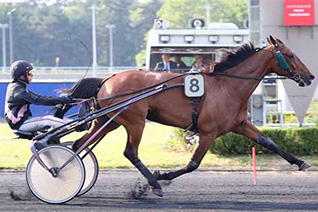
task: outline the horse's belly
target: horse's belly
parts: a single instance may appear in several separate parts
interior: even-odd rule
[[[185,114],[179,113],[181,114],[175,113],[164,113],[157,111],[149,111],[147,115],[147,119],[151,121],[152,121],[166,125],[173,126],[185,129],[186,128],[192,123],[191,116],[191,114]]]

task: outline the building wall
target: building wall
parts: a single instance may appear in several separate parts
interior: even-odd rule
[[[260,6],[260,44],[264,43],[267,44],[266,38],[269,34],[280,39],[290,48],[295,51],[295,52],[309,69],[316,77],[316,81],[318,80],[318,0],[315,0],[315,26],[284,26],[284,0],[259,0]],[[282,83],[278,83],[278,97],[284,99],[284,110],[292,110],[291,106]],[[304,93],[310,93],[309,89],[316,90],[316,83],[315,81],[312,85],[305,89],[299,88]],[[287,84],[293,87],[295,83],[291,81],[285,83],[285,88]],[[318,95],[317,91],[316,91],[313,99],[318,99]]]
[[[260,0],[260,15],[261,41],[266,42],[266,38],[269,34],[279,38],[289,47],[295,51],[298,56],[300,57],[310,70],[318,74],[318,62],[317,64],[318,55],[318,0],[315,0],[315,20],[316,26],[284,26],[284,0]]]

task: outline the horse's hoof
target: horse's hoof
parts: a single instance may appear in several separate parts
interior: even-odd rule
[[[307,169],[311,167],[310,165],[305,162],[299,167],[299,171],[302,171]]]
[[[159,181],[160,174],[161,176],[160,171],[156,170],[157,171],[154,171],[153,175],[157,181],[158,179]]]
[[[157,195],[155,196],[163,197],[163,193],[162,189],[152,189],[153,194]]]

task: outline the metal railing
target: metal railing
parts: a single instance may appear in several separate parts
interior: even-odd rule
[[[60,66],[56,67],[48,66],[35,66],[36,71],[46,73],[57,73],[57,74],[62,72],[65,73],[84,72],[88,69],[88,67],[82,66]],[[139,69],[139,67],[133,66],[116,66],[112,67],[106,66],[100,66],[98,67],[97,68],[97,72],[104,73],[108,73],[121,71],[128,70]],[[4,67],[6,68],[2,68],[2,74],[9,74],[9,71],[10,67]],[[92,70],[92,67],[89,67],[90,70]]]
[[[36,75],[35,80],[40,79],[65,79],[76,80],[81,78],[86,72],[88,68],[87,77],[92,77],[93,75],[93,71],[92,67],[76,66],[55,67],[45,66],[36,66],[34,71],[35,75]],[[141,69],[141,68],[134,66],[117,66],[113,67],[105,66],[99,66],[101,67],[97,67],[96,73],[96,77],[104,77],[112,75],[112,74],[121,72],[129,70],[137,70]],[[10,75],[10,67],[6,67],[5,69],[2,69],[2,73],[0,70],[0,81],[9,81],[11,80]]]

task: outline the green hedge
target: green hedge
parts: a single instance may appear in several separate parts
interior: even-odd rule
[[[318,151],[318,127],[277,128],[266,128],[259,128],[263,133],[277,143],[280,147],[289,152],[296,155],[317,155]],[[255,146],[258,153],[262,153],[266,154],[272,152],[253,142],[240,135],[229,133],[224,135],[216,140],[210,150],[212,153],[222,155],[228,155],[249,154],[251,151],[251,147]],[[174,139],[168,139],[167,144],[168,148],[176,150],[176,147],[181,146],[185,149],[190,146],[188,140],[187,142],[184,138],[185,135],[181,129],[175,129],[170,138]],[[194,144],[189,148],[193,148]]]
[[[312,112],[307,112],[304,118],[304,123],[318,123],[318,115],[316,111]],[[283,116],[284,122],[285,123],[298,123],[297,116],[296,118],[295,112],[284,112]],[[267,123],[280,123],[280,118],[279,114],[267,114]]]

